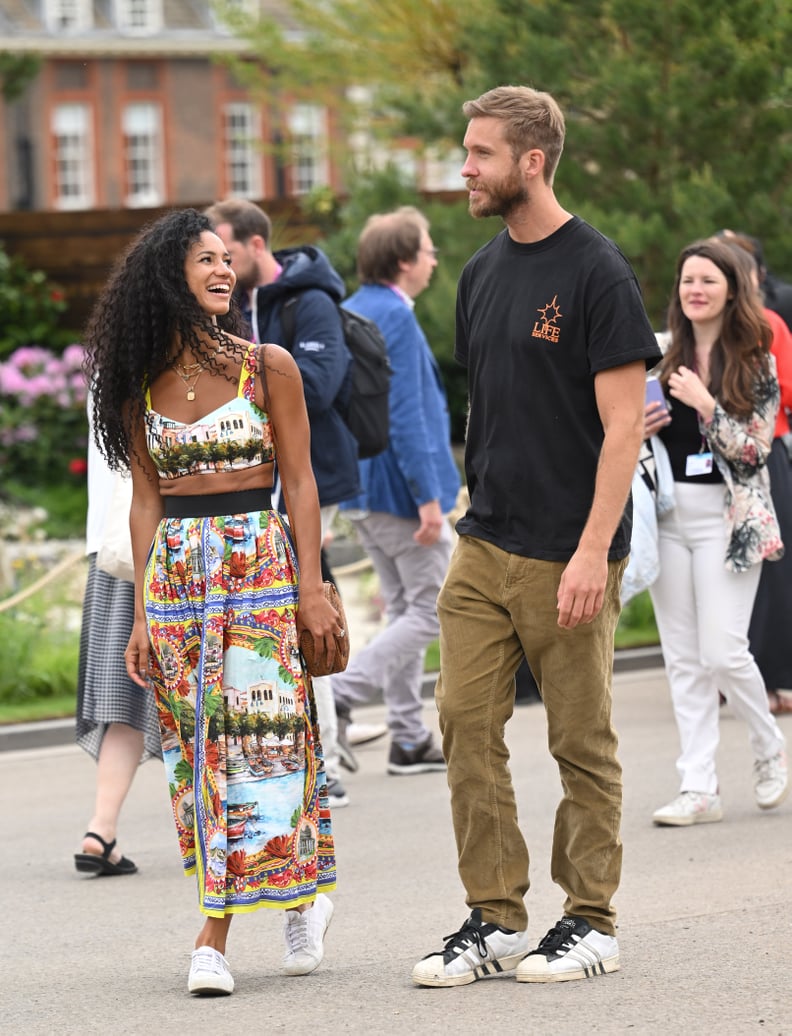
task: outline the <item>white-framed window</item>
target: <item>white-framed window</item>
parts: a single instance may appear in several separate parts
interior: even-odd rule
[[[262,160],[258,145],[261,139],[261,130],[259,114],[255,107],[248,103],[236,102],[225,105],[223,112],[223,138],[226,193],[234,196],[254,199],[263,197],[263,189],[261,171]]]
[[[56,208],[62,210],[73,210],[89,208],[95,203],[92,158],[91,108],[88,104],[67,103],[54,106],[51,123],[54,158],[54,203]]]
[[[125,203],[127,207],[153,207],[163,203],[163,155],[161,110],[158,104],[150,102],[129,103],[123,110],[122,123],[125,181]]]
[[[292,108],[289,119],[289,127],[292,150],[292,192],[298,195],[307,193],[316,187],[325,185],[327,181],[326,136],[326,108],[309,104],[297,104]]]
[[[89,29],[93,27],[93,9],[92,0],[45,0],[44,7],[44,19],[49,31],[54,33],[78,31]]]
[[[115,0],[116,26],[122,33],[149,35],[158,33],[163,28],[163,7],[162,0]]]

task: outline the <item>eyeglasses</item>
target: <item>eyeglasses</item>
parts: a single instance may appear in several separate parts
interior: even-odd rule
[[[435,258],[437,258],[439,254],[439,249],[433,247],[431,248],[420,248],[419,251],[423,252],[430,255]]]

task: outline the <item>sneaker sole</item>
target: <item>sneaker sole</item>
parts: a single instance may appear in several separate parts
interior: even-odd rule
[[[201,985],[194,988],[188,986],[188,990],[192,995],[201,996],[226,996],[232,994],[234,988],[230,989]]]
[[[451,976],[440,976],[418,977],[413,970],[412,979],[416,985],[434,988],[442,988],[470,984],[478,980],[496,976],[513,970],[525,956],[524,952],[515,955],[485,962],[474,969],[459,975]]]
[[[757,800],[757,804],[760,809],[765,810],[772,809],[782,804],[788,796],[790,791],[790,785],[788,781],[787,784],[781,793],[772,801],[763,803]]]
[[[217,996],[230,995],[234,989],[234,983],[232,977],[223,982],[220,976],[203,979],[188,980],[188,992],[195,995],[202,996]]]
[[[657,826],[692,826],[696,824],[720,822],[723,818],[722,810],[718,810],[684,817],[657,817],[653,816],[653,823]]]
[[[537,983],[548,983],[569,981],[594,978],[620,970],[620,960],[618,955],[605,959],[592,966],[585,967],[572,971],[563,972],[527,973],[523,974],[517,973],[516,978],[518,982]]]
[[[348,737],[349,744],[352,748],[371,743],[385,737],[388,732],[387,726],[383,726],[382,730],[372,733],[365,733],[358,736],[353,735]]]
[[[408,765],[402,765],[390,763],[387,766],[387,773],[393,775],[406,775],[431,772],[447,772],[447,765],[444,763],[423,763]]]

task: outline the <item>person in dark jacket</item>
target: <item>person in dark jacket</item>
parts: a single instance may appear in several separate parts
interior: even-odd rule
[[[236,292],[254,341],[282,344],[293,354],[302,378],[311,435],[311,461],[320,503],[323,541],[327,535],[339,503],[360,493],[357,442],[345,422],[341,410],[351,390],[351,355],[345,342],[337,305],[345,295],[345,285],[321,249],[309,245],[271,252],[270,245],[272,227],[269,217],[258,205],[245,199],[229,199],[210,206],[205,212],[231,256],[233,269],[237,278]],[[329,677],[312,679],[323,743],[331,759],[335,757],[337,721]],[[336,808],[349,802],[333,763],[327,766],[328,794]],[[285,341],[282,317],[284,305],[293,306],[292,341]]]
[[[759,239],[741,231],[722,229],[715,235],[731,240],[747,250],[756,261],[761,291],[765,307],[781,316],[787,325],[792,331],[792,284],[785,281],[769,270],[765,263],[762,243]]]
[[[232,258],[240,304],[256,341],[283,344],[292,352],[302,376],[311,432],[311,459],[322,509],[335,505],[360,493],[356,442],[345,422],[340,408],[349,395],[351,356],[345,342],[337,305],[345,295],[345,285],[322,251],[313,245],[270,251],[271,220],[260,207],[244,199],[232,199],[214,204],[206,212]],[[294,342],[285,342],[281,319],[285,303],[294,306]]]

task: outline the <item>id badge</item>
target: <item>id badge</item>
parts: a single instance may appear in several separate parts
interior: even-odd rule
[[[709,474],[713,469],[713,454],[710,452],[700,452],[687,456],[685,473],[687,477],[692,477]]]

